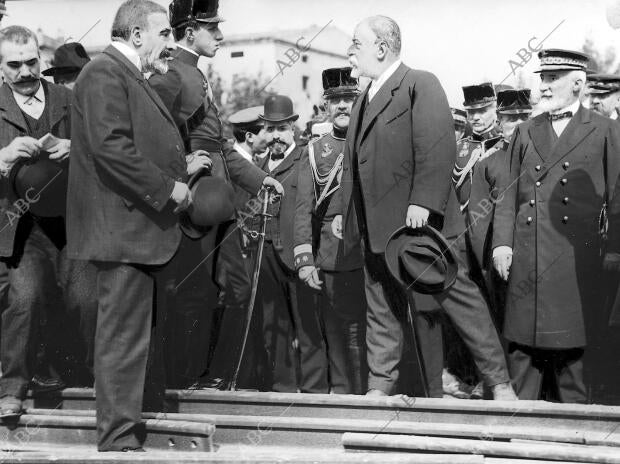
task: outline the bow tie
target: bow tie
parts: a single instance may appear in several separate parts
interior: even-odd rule
[[[561,120],[567,118],[571,118],[573,115],[574,114],[570,111],[568,111],[563,113],[557,114],[549,114],[549,117],[552,122],[555,121]]]
[[[276,160],[280,160],[284,159],[285,156],[284,153],[280,153],[282,154],[270,154],[270,159],[276,161]]]

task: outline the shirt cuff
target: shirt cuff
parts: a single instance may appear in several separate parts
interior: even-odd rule
[[[312,245],[308,244],[303,244],[294,247],[294,259],[295,269],[298,270],[305,266],[314,266],[314,259],[313,254]]]
[[[499,246],[493,249],[492,257],[494,258],[501,255],[512,255],[513,253],[512,248],[508,246]]]

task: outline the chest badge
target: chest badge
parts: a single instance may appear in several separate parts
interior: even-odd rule
[[[333,148],[329,143],[325,143],[324,142],[323,147],[321,154],[321,157],[324,158],[330,156],[333,152]]]
[[[458,158],[459,157],[464,157],[469,155],[469,144],[467,143],[463,143],[463,144],[459,152]]]

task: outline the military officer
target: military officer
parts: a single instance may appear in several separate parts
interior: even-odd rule
[[[510,168],[503,200],[496,203],[495,221],[505,225],[493,231],[494,264],[504,278],[509,276],[504,335],[510,342],[508,353],[511,375],[520,398],[535,400],[541,398],[541,387],[546,376],[555,386],[551,398],[564,402],[586,402],[587,394],[584,378],[584,350],[594,339],[587,329],[602,310],[601,289],[599,221],[603,204],[610,195],[620,170],[620,129],[616,123],[582,106],[580,100],[586,85],[587,56],[579,52],[557,49],[540,50],[540,107],[544,112],[516,127],[508,152]],[[500,246],[506,247],[502,253],[497,252]]]
[[[271,216],[267,228],[259,281],[257,299],[262,308],[264,342],[269,362],[267,375],[271,377],[266,387],[271,391],[321,393],[327,392],[326,373],[327,368],[322,346],[322,339],[315,311],[300,311],[299,301],[311,298],[310,290],[297,279],[293,257],[294,227],[297,187],[301,163],[302,147],[297,146],[294,140],[294,123],[298,118],[290,98],[282,95],[274,95],[266,99],[261,117],[265,125],[265,135],[270,155],[259,161],[259,167],[283,184],[286,194],[271,200],[268,212]]]
[[[620,113],[620,75],[606,74],[592,74],[587,77],[588,83],[588,93],[590,97],[590,108],[594,111],[604,116],[617,120]]]
[[[343,152],[352,104],[359,91],[356,79],[351,77],[351,67],[325,69],[322,74],[324,93],[332,125],[331,131],[310,142],[302,155],[302,165],[299,172],[295,224],[295,241],[294,256],[299,278],[316,291],[312,306],[306,311],[317,311],[323,327],[329,369],[328,374],[330,391],[342,394],[361,394],[366,392],[363,380],[367,375],[364,368],[365,360],[365,326],[366,302],[363,288],[364,280],[361,250],[358,246],[345,256],[342,244],[342,218],[339,184],[342,173]]]
[[[197,64],[201,56],[214,57],[223,38],[219,25],[223,20],[218,13],[218,0],[173,0],[169,6],[170,20],[177,48],[168,62],[169,70],[164,74],[155,74],[149,78],[149,84],[155,89],[177,123],[188,152],[202,150],[202,154],[188,157],[188,164],[203,164],[207,155],[210,161],[212,175],[226,177],[254,196],[263,185],[270,185],[282,192],[281,185],[234,150],[222,135],[222,124],[211,86]],[[225,238],[224,232],[229,223],[215,227],[200,241],[185,243],[180,252],[183,256],[180,260],[186,264],[179,269],[176,309],[183,315],[174,321],[181,326],[176,334],[183,348],[169,350],[189,360],[182,371],[177,373],[181,384],[187,383],[196,387],[204,387],[207,361],[200,356],[206,351],[213,353],[214,340],[210,340],[213,324],[218,322],[212,316],[216,315],[218,296],[223,286],[218,280],[219,242]],[[180,363],[172,361],[168,364],[179,368]],[[205,351],[204,344],[212,346]],[[211,309],[205,315],[205,307]]]

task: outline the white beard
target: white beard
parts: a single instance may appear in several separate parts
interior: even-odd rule
[[[169,69],[168,60],[166,59],[155,59],[152,63],[148,63],[145,67],[145,71],[163,75],[167,73]]]

